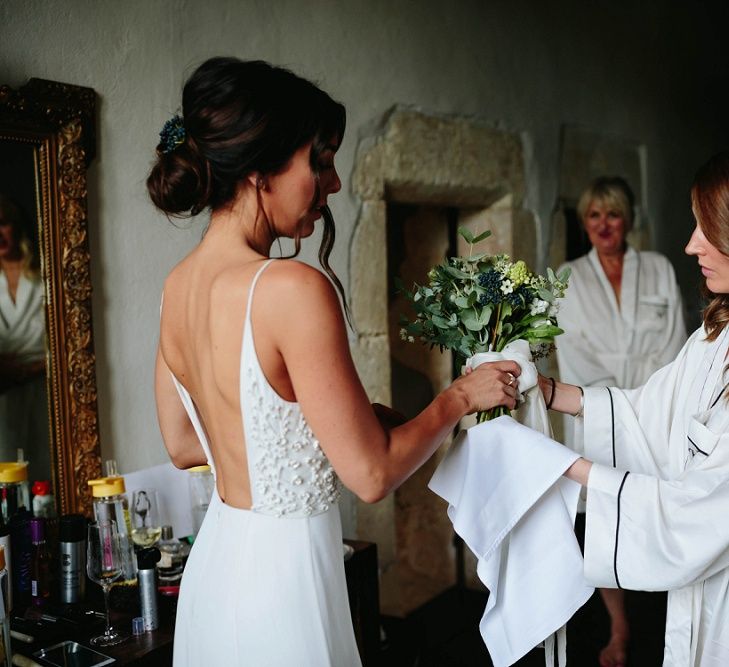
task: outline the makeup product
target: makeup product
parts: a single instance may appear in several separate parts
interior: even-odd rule
[[[3,601],[8,610],[12,610],[12,581],[11,558],[10,531],[7,523],[4,519],[2,512],[0,512],[0,546],[4,551],[4,556],[5,568],[7,572],[6,591],[3,592]]]
[[[86,518],[80,514],[68,514],[61,517],[59,523],[60,581],[60,602],[68,604],[82,601],[85,594],[86,570],[86,541],[87,525]]]
[[[31,603],[37,606],[44,606],[50,597],[51,587],[50,583],[51,555],[47,546],[45,534],[45,519],[33,516],[30,520],[31,540],[32,545],[31,556]]]
[[[32,517],[29,510],[22,508],[11,517],[9,522],[12,568],[12,577],[11,582],[13,607],[25,607],[30,603],[31,591],[31,542],[30,521]]]
[[[156,630],[159,625],[157,597],[157,572],[156,565],[160,560],[161,555],[159,548],[151,547],[140,550],[137,554],[138,579],[140,599],[141,614],[144,620],[144,631]]]
[[[0,637],[2,646],[0,646],[0,664],[3,667],[9,667],[12,663],[12,650],[10,632],[10,609],[8,603],[9,579],[5,564],[5,551],[3,547],[0,547]]]

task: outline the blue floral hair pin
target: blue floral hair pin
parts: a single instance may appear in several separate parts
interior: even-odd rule
[[[181,116],[177,115],[166,121],[161,132],[159,133],[160,139],[160,151],[165,154],[172,152],[185,141],[186,133]]]

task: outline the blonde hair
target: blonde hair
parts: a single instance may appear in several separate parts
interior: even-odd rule
[[[35,251],[33,242],[29,236],[25,221],[25,217],[22,210],[12,198],[5,194],[0,192],[0,224],[9,224],[13,228],[14,236],[21,254],[22,260],[23,273],[27,278],[40,278],[40,264],[38,255]]]
[[[623,178],[616,176],[604,176],[596,179],[582,192],[577,205],[578,218],[584,223],[590,205],[594,202],[617,211],[625,221],[625,232],[629,232],[632,227],[634,218],[634,205],[635,197],[627,182]]]
[[[729,152],[723,152],[714,156],[697,171],[691,190],[692,206],[701,229],[708,242],[723,254],[729,256]],[[702,292],[710,301],[702,314],[708,340],[715,340],[729,321],[729,294],[713,294],[703,281]]]

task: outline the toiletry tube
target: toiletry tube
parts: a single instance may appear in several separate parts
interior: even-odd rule
[[[157,596],[157,576],[156,565],[161,557],[160,551],[154,546],[140,550],[137,554],[137,571],[140,599],[141,614],[144,620],[144,631],[152,631],[159,627]]]
[[[86,546],[85,542],[87,529],[87,523],[85,517],[79,514],[69,514],[61,517],[59,524],[60,579],[60,601],[65,604],[78,602],[83,600],[85,593],[86,571]]]

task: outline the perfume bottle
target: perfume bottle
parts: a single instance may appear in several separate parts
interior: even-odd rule
[[[32,545],[31,556],[31,600],[34,605],[41,606],[48,601],[51,591],[51,555],[46,543],[45,528],[45,520],[40,517],[32,517],[30,521],[31,541]]]
[[[162,527],[162,536],[158,547],[161,553],[161,558],[157,566],[159,582],[164,585],[178,585],[181,579],[185,562],[190,550],[190,546],[173,538],[172,526],[166,525]]]

